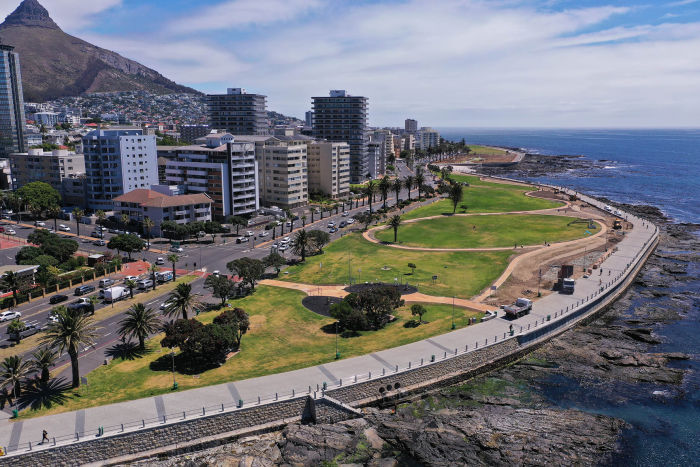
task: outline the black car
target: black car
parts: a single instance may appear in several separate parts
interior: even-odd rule
[[[58,294],[60,295],[55,295],[50,298],[49,303],[51,304],[55,304],[68,300],[68,296]]]
[[[84,286],[77,287],[75,290],[75,295],[77,296],[86,294],[95,291],[95,286],[89,285],[82,285]]]

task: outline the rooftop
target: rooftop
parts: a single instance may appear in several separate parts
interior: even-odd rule
[[[160,208],[189,205],[210,203],[213,201],[207,195],[202,193],[196,194],[170,196],[148,189],[137,189],[113,199],[113,201],[117,202],[136,203],[143,207],[155,207]]]

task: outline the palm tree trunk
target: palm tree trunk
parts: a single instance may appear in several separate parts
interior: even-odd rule
[[[183,307],[182,310],[182,315],[184,320],[188,320],[188,316],[186,308]]]
[[[50,377],[50,372],[48,367],[43,367],[45,368],[42,368],[41,378],[41,382],[45,383],[48,382],[48,381]]]
[[[398,229],[396,226],[394,229],[394,243],[398,242],[397,241],[397,233]]]
[[[72,387],[77,389],[80,385],[80,378],[79,367],[78,356],[77,352],[69,351],[70,361],[71,359],[72,373]]]
[[[139,337],[139,347],[141,351],[145,350],[145,336],[141,335]]]
[[[176,276],[175,267],[175,263],[172,264],[173,281],[175,281]]]

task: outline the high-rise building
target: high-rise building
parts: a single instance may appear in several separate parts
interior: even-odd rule
[[[202,124],[185,124],[179,126],[180,137],[181,141],[185,142],[189,144],[193,144],[197,138],[203,137],[210,133],[210,126]]]
[[[350,164],[350,148],[348,144],[343,142],[330,142],[322,141],[307,144],[308,158],[308,186],[309,192],[320,192],[333,198],[345,197],[349,194],[350,182],[349,168]]]
[[[0,43],[0,157],[8,157],[10,153],[26,152],[26,125],[20,67],[18,54],[14,51],[14,47]]]
[[[439,146],[440,142],[440,136],[439,132],[429,127],[423,127],[416,133],[415,148],[425,151],[429,148],[435,148]]]
[[[224,130],[229,133],[236,135],[266,135],[270,133],[270,129],[266,109],[266,96],[257,94],[250,94],[241,88],[229,88],[226,94],[207,95],[207,102],[210,127]]]
[[[406,119],[405,122],[405,131],[408,133],[415,133],[418,129],[418,122],[414,119]]]
[[[347,142],[350,147],[350,175],[351,183],[360,183],[365,180],[369,168],[368,151],[367,146],[369,141],[368,130],[368,98],[359,96],[351,96],[344,90],[331,90],[329,97],[313,97],[313,107],[314,115],[313,136],[318,139],[323,139],[334,142]]]
[[[314,119],[314,112],[312,111],[307,111],[305,114],[305,126],[311,128],[313,127]]]
[[[234,136],[229,133],[219,133],[206,136],[204,144],[178,147],[174,158],[165,161],[165,183],[172,185],[179,185],[182,192],[187,194],[202,193],[208,194],[212,200],[211,211],[214,218],[221,220],[228,216],[254,213],[259,207],[257,180],[258,174],[254,143],[234,141]]]
[[[158,184],[158,174],[156,144],[156,137],[152,135],[144,135],[142,129],[115,129],[105,130],[99,129],[91,132],[83,137],[83,145],[87,182],[87,206],[92,209],[112,210],[113,204],[112,199],[135,189],[143,188],[147,189]]]

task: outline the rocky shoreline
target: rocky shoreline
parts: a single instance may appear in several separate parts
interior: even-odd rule
[[[640,392],[665,397],[684,397],[683,380],[688,370],[679,365],[690,356],[676,352],[655,352],[650,349],[661,341],[656,332],[663,326],[684,318],[700,300],[700,293],[689,283],[695,279],[687,270],[700,264],[699,226],[670,223],[656,207],[626,205],[605,201],[660,225],[662,229],[660,245],[642,270],[632,287],[602,315],[592,322],[575,328],[550,341],[517,363],[463,384],[444,388],[390,409],[366,409],[363,418],[327,425],[290,424],[283,431],[244,439],[211,449],[161,460],[151,459],[139,464],[169,466],[226,465],[266,466],[271,465],[343,465],[391,466],[395,465],[606,464],[615,463],[624,449],[621,436],[629,425],[621,419],[556,406],[546,394],[553,390],[566,391],[571,383],[623,404]],[[561,156],[561,167],[580,159],[570,156]],[[547,172],[552,173],[551,156],[547,156]],[[525,164],[527,173],[537,173],[536,169]]]

